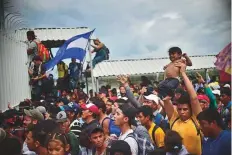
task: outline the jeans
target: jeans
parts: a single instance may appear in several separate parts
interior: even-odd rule
[[[104,56],[98,56],[94,57],[94,59],[92,60],[92,64],[93,68],[94,68],[96,64],[104,60],[106,60],[106,57]]]
[[[173,97],[174,95],[175,90],[179,85],[179,80],[175,78],[168,78],[164,80],[159,83],[158,88],[158,96],[162,99],[166,97],[167,96]]]

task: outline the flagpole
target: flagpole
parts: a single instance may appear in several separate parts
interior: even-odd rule
[[[95,92],[96,92],[95,88],[95,84],[93,74],[93,69],[92,62],[92,58],[91,53],[92,55],[91,51],[91,47],[90,49],[91,45],[91,40],[89,40],[88,48],[89,52],[90,64],[91,74],[92,86],[93,92],[93,96],[95,96]]]

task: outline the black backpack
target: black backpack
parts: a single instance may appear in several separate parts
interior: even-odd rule
[[[106,60],[109,60],[109,55],[110,53],[109,48],[106,47]]]

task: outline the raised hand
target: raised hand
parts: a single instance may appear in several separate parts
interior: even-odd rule
[[[182,73],[186,71],[186,64],[181,62],[175,62],[175,67],[179,67],[180,69],[180,73]]]
[[[199,83],[205,83],[205,81],[201,74],[197,72],[196,73],[196,77]]]

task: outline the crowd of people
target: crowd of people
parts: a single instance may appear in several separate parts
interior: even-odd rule
[[[181,48],[175,47],[169,49],[169,55],[171,62],[164,67],[165,76],[165,80],[158,82],[151,82],[148,78],[143,76],[140,84],[132,83],[128,75],[121,75],[116,78],[120,84],[120,88],[113,88],[109,85],[101,87],[98,93],[90,91],[88,95],[80,88],[74,86],[72,91],[61,87],[60,94],[43,96],[42,93],[32,100],[27,98],[19,104],[18,109],[10,106],[8,110],[1,114],[0,118],[0,153],[6,155],[117,155],[231,155],[231,85],[219,82],[215,80],[210,80],[209,76],[204,77],[197,72],[195,80],[191,79],[186,72],[186,67],[193,65],[187,54],[182,54]],[[39,66],[43,63],[40,58],[34,57],[35,66]],[[45,72],[42,68],[39,72],[43,76],[45,76]],[[72,63],[76,63],[73,59]]]

